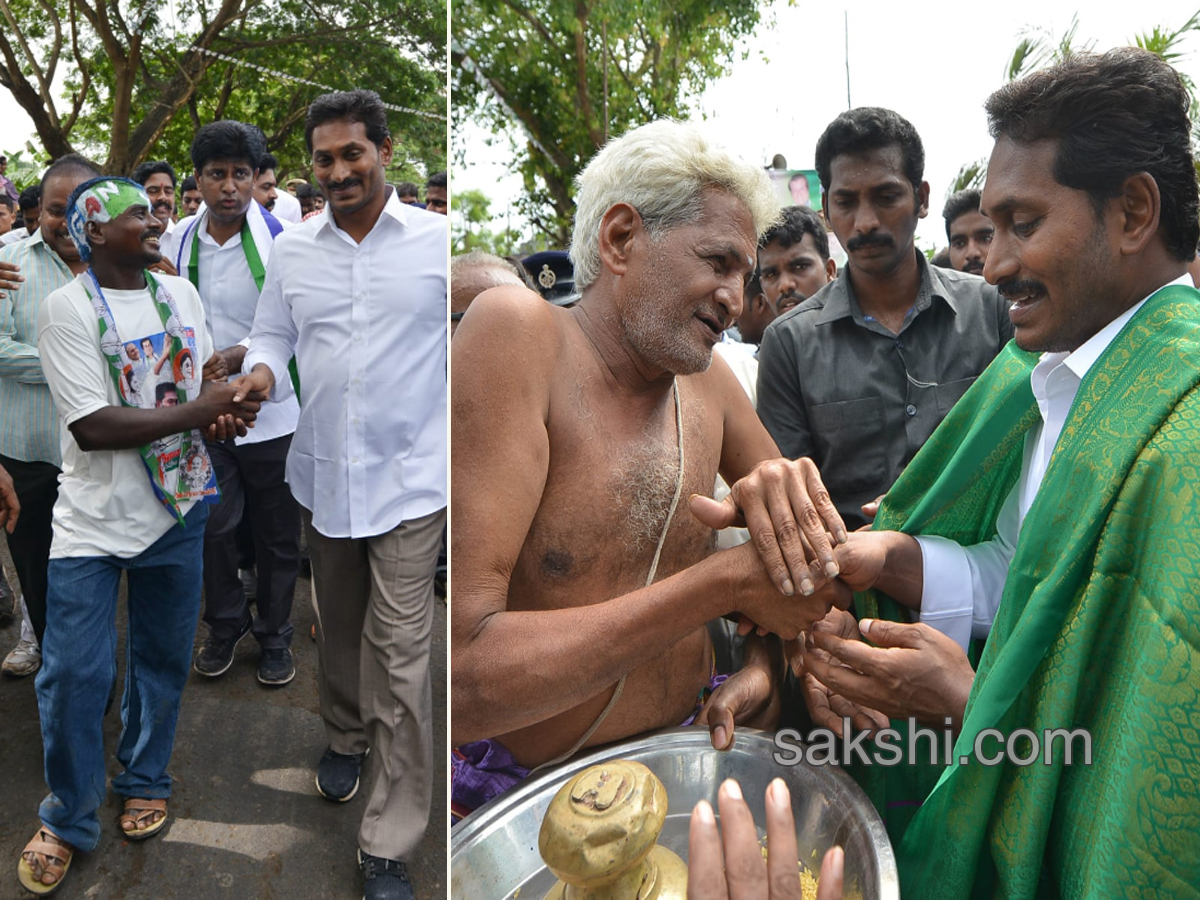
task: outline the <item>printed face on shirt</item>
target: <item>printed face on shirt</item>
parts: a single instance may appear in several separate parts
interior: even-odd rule
[[[66,222],[67,203],[71,194],[77,186],[87,180],[87,173],[78,173],[68,170],[60,174],[54,174],[43,183],[42,204],[44,211],[41,222],[41,227],[43,240],[60,258],[69,263],[78,262],[80,258],[77,247],[71,237]]]
[[[260,172],[254,187],[254,198],[265,208],[269,211],[273,211],[278,194],[276,177],[273,169],[267,169]]]
[[[877,277],[887,276],[913,257],[915,232],[918,220],[928,214],[929,185],[924,181],[916,191],[905,173],[902,149],[899,144],[860,153],[845,153],[835,156],[830,163],[830,186],[823,199],[826,218],[847,255],[849,267]]]
[[[334,120],[317,125],[312,134],[313,154],[313,173],[334,214],[351,215],[379,200],[387,188],[383,171],[392,159],[392,142],[389,136],[378,148],[368,137],[365,123]]]
[[[1122,298],[1113,289],[1119,267],[1122,217],[1115,197],[1098,216],[1087,192],[1066,187],[1055,180],[1053,170],[1058,141],[1052,138],[1023,145],[1001,136],[994,145],[980,207],[996,228],[982,274],[1013,304],[1009,312],[1015,331],[1015,341],[1022,349],[1043,352],[1073,351],[1124,311]]]
[[[195,175],[200,192],[211,218],[219,224],[239,224],[245,215],[253,196],[257,172],[247,159],[220,159],[208,161]]]

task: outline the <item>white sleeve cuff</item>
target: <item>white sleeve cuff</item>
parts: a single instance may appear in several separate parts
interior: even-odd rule
[[[923,586],[919,620],[931,626],[956,641],[965,651],[971,639],[974,607],[972,574],[966,551],[958,543],[945,538],[919,535],[916,539],[921,549],[923,560]]]

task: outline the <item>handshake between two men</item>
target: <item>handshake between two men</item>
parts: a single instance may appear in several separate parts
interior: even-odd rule
[[[692,514],[714,530],[744,523],[752,539],[736,551],[754,554],[782,595],[778,605],[792,609],[758,618],[743,613],[738,633],[776,634],[784,641],[784,656],[799,685],[812,723],[843,737],[846,719],[857,732],[889,728],[889,719],[912,717],[924,724],[943,726],[948,717],[955,732],[959,729],[975,674],[960,643],[927,624],[856,618],[852,608],[853,594],[876,588],[911,610],[919,610],[923,587],[923,562],[919,543],[901,532],[862,530],[848,534],[810,459],[766,461],[735,485],[722,503],[696,494],[691,499]],[[770,654],[747,654],[747,665],[713,693],[695,722],[709,726],[715,748],[725,749],[732,745],[734,722],[773,726],[780,710],[778,673],[755,663]],[[863,508],[870,520],[877,510],[881,498]]]

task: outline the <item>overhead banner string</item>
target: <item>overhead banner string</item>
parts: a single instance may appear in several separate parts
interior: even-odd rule
[[[328,91],[337,91],[337,88],[274,70],[209,49],[192,45],[190,49],[235,65],[248,67],[277,78],[308,85]],[[400,112],[441,120],[446,120],[446,115],[419,110],[384,102],[386,108]]]

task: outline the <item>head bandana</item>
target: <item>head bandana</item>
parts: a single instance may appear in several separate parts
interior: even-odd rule
[[[142,186],[127,178],[113,177],[102,177],[87,181],[77,187],[68,202],[67,227],[83,261],[90,261],[91,251],[85,228],[88,220],[106,224],[133,206],[140,205],[152,208],[149,198]]]

